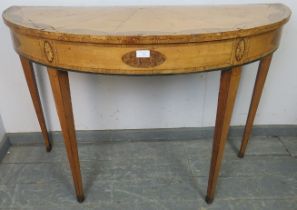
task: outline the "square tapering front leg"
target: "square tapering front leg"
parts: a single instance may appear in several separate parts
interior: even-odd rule
[[[218,104],[216,120],[214,136],[211,163],[209,175],[208,188],[206,199],[206,203],[212,203],[214,196],[217,182],[220,170],[222,160],[224,151],[224,148],[229,130],[232,113],[237,91],[239,84],[241,72],[241,67],[234,67],[233,69],[227,70],[221,72],[220,87],[218,100]]]
[[[78,152],[76,137],[72,107],[70,89],[68,76],[68,72],[59,70],[52,68],[48,68],[48,73],[56,106],[57,111],[61,126],[65,144],[68,158],[73,178],[77,199],[80,203],[84,200],[84,196],[82,182]]]

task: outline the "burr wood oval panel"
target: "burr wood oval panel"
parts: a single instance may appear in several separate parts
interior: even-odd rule
[[[21,55],[34,61],[45,65],[63,69],[86,72],[109,74],[133,74],[138,75],[161,74],[174,74],[196,72],[225,68],[250,62],[261,58],[275,51],[278,47],[282,27],[288,20],[290,16],[290,11],[286,6],[279,4],[257,4],[253,5],[221,6],[182,6],[160,7],[60,7],[11,7],[3,13],[4,22],[10,27],[13,37],[15,50]],[[140,52],[138,57],[136,52]]]
[[[128,65],[134,67],[140,68],[144,68],[155,67],[160,65],[166,60],[165,56],[161,53],[157,51],[153,50],[140,50],[142,49],[134,51],[129,52],[122,56],[122,61]]]

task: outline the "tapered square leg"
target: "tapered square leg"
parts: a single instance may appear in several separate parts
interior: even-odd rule
[[[269,69],[272,58],[272,53],[271,55],[264,57],[260,62],[260,63],[255,83],[251,102],[247,119],[241,145],[238,155],[241,158],[243,158],[245,153],[249,138],[250,138],[251,133],[255,117],[260,100],[265,82]]]
[[[224,151],[224,148],[229,130],[232,113],[237,91],[240,79],[241,71],[241,67],[234,67],[233,69],[227,70],[221,72],[220,87],[218,99],[218,104],[216,120],[214,136],[212,154],[210,170],[209,174],[208,187],[206,199],[206,203],[212,203],[214,198],[215,191],[218,178]]]
[[[78,202],[82,202],[84,200],[84,196],[82,182],[78,152],[76,137],[74,122],[69,84],[68,73],[67,71],[62,71],[51,68],[48,68],[48,73],[56,106],[57,111],[61,126],[65,144],[68,158],[73,178],[76,194]]]
[[[46,126],[45,120],[42,107],[40,98],[36,81],[34,73],[33,65],[32,64],[29,60],[25,58],[20,56],[20,58],[24,73],[26,80],[30,93],[33,103],[38,120],[41,129],[45,144],[47,153],[48,152],[50,152],[52,148],[51,141],[50,143],[48,132]]]

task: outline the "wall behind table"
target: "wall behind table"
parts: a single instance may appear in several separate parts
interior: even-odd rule
[[[151,76],[145,77],[93,75],[76,73],[70,73],[70,79],[75,119],[77,129],[86,130],[148,128],[197,127],[214,126],[219,82],[219,72],[171,76]],[[280,2],[289,5],[293,12],[293,16],[284,29],[281,46],[274,57],[257,116],[255,124],[297,124],[297,83],[296,54],[297,44],[296,40],[297,34],[297,19],[294,13],[297,12],[297,0],[285,0]],[[7,132],[28,132],[40,130],[35,115],[30,97],[17,55],[13,50],[8,28],[0,21],[1,46],[0,51],[0,111]],[[239,3],[235,0],[218,0],[206,1],[188,0],[184,1],[172,0],[135,0],[89,1],[77,0],[69,1],[53,0],[49,1],[33,0],[22,1],[12,0],[0,0],[0,12],[12,5],[129,5],[147,5],[212,4]],[[232,121],[232,125],[243,125],[246,119],[257,67],[257,62],[244,68],[240,87]],[[51,130],[60,130],[46,71],[42,66],[36,66],[42,98],[46,113],[47,122]],[[274,1],[247,0],[239,2],[244,3],[274,2]]]

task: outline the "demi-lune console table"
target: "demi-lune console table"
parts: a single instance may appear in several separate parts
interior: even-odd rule
[[[108,7],[48,7],[16,6],[8,8],[3,14],[3,19],[10,29],[15,51],[19,54],[25,76],[48,152],[52,149],[44,117],[32,64],[34,62],[47,66],[48,73],[62,130],[69,162],[72,173],[76,195],[79,202],[84,201],[84,196],[77,145],[68,76],[68,71],[75,71],[85,73],[120,75],[161,75],[195,73],[220,70],[221,74],[211,162],[206,200],[209,204],[213,201],[231,118],[243,64],[260,60],[250,107],[239,153],[239,157],[243,157],[251,132],[254,119],[273,54],[278,48],[282,31],[282,27],[289,19],[291,12],[289,8],[281,4],[254,4],[252,5],[192,6]]]

